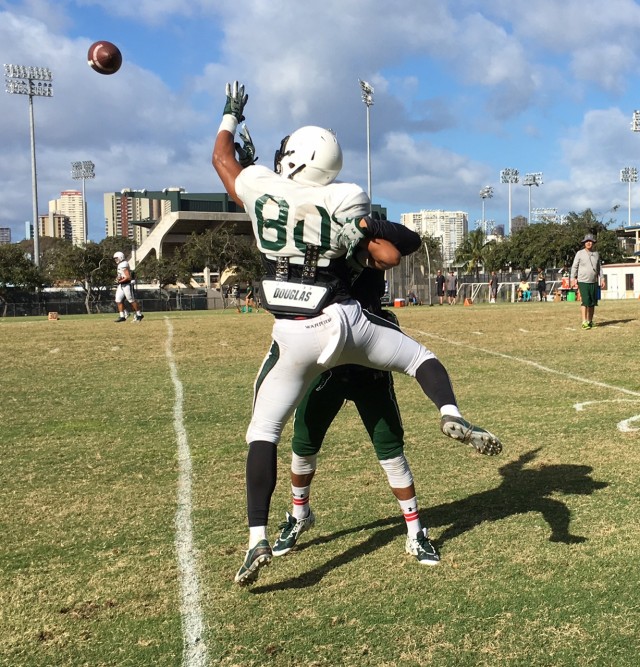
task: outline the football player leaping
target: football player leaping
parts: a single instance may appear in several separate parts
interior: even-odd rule
[[[275,158],[275,171],[252,163],[245,167],[236,158],[235,134],[248,99],[242,84],[227,85],[225,107],[213,150],[212,163],[229,195],[248,212],[266,273],[261,285],[263,307],[275,315],[271,347],[256,378],[252,418],[247,431],[248,450],[246,472],[249,543],[245,558],[234,579],[240,586],[252,583],[274,555],[266,535],[271,496],[275,488],[277,467],[276,448],[285,424],[317,375],[342,364],[354,364],[386,371],[396,371],[415,377],[426,396],[441,410],[441,430],[450,437],[469,443],[482,453],[497,454],[502,450],[498,437],[462,419],[448,375],[433,353],[385,320],[366,311],[351,297],[349,259],[354,255],[379,269],[399,262],[400,254],[393,246],[374,240],[383,236],[382,229],[390,223],[369,218],[370,204],[367,194],[356,184],[334,182],[342,166],[342,150],[333,132],[313,126],[301,128],[283,140]],[[401,467],[393,473],[407,480]]]
[[[124,253],[119,251],[113,254],[113,258],[117,265],[117,274],[116,281],[117,285],[115,299],[119,315],[115,322],[120,323],[125,322],[128,316],[124,303],[125,299],[130,303],[135,312],[133,322],[140,322],[144,317],[135,296],[132,273],[129,264],[125,259]]]

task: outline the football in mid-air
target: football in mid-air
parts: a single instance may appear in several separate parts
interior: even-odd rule
[[[88,63],[90,67],[100,74],[109,75],[116,73],[120,68],[122,64],[122,55],[117,46],[110,42],[104,40],[93,43],[88,50]]]

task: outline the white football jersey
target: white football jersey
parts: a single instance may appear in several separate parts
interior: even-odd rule
[[[129,263],[125,260],[124,260],[117,265],[117,275],[118,279],[123,278],[125,275],[125,269],[130,269]]]
[[[346,249],[337,242],[337,236],[343,225],[350,219],[358,219],[369,214],[370,202],[366,193],[357,184],[336,182],[323,186],[306,186],[281,176],[264,166],[254,165],[243,170],[235,180],[235,189],[252,221],[254,234],[260,251],[271,259],[287,256],[293,264],[303,264],[307,243],[320,247],[318,266],[327,266],[330,260],[345,255]]]

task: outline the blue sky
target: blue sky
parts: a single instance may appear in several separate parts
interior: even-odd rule
[[[599,215],[626,225],[628,216],[628,186],[620,182],[620,168],[640,165],[640,136],[629,129],[634,109],[640,108],[640,5],[630,0],[537,0],[534,4],[507,0],[393,0],[325,0],[321,3],[286,0],[137,0],[30,0],[23,2],[0,0],[0,62],[49,67],[54,75],[54,98],[34,98],[40,213],[63,190],[81,186],[69,176],[71,161],[93,160],[97,178],[86,182],[91,240],[104,237],[103,193],[129,188],[155,190],[179,185],[191,193],[223,191],[209,160],[224,101],[225,82],[237,79],[245,83],[250,99],[245,113],[262,163],[269,165],[281,138],[303,124],[318,124],[336,130],[346,156],[341,178],[367,186],[366,109],[360,98],[359,77],[376,87],[371,115],[372,187],[374,201],[387,207],[390,219],[398,220],[401,213],[434,208],[468,211],[471,229],[482,216],[481,188],[493,185],[495,195],[485,201],[485,217],[505,225],[508,215],[508,187],[500,183],[501,168],[544,173],[542,187],[532,189],[532,207],[557,208],[561,214],[590,208]],[[5,195],[0,211],[0,227],[11,227],[14,241],[24,238],[24,221],[31,218],[31,170],[27,97],[0,94],[0,169]],[[125,63],[115,76],[101,76],[85,64],[88,45],[100,39],[118,44]],[[528,188],[512,185],[512,214],[528,216]],[[640,184],[632,185],[632,220],[640,218]]]

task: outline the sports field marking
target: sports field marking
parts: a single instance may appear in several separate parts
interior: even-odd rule
[[[196,550],[194,543],[191,517],[192,503],[192,466],[190,450],[183,418],[183,405],[184,399],[183,386],[179,378],[172,349],[173,327],[169,318],[165,317],[167,332],[165,351],[175,392],[174,413],[174,429],[176,434],[178,449],[178,463],[177,506],[175,520],[176,536],[175,540],[181,591],[181,614],[183,637],[183,648],[182,667],[206,667],[208,663],[207,649],[204,640],[204,622],[200,602],[199,580],[197,573]]]
[[[405,329],[405,331],[414,331],[422,336],[442,341],[449,345],[467,348],[474,351],[506,359],[531,366],[541,371],[561,376],[579,382],[619,392],[636,397],[640,397],[640,392],[586,378],[555,369],[544,366],[534,361],[495,351],[482,348],[466,343],[451,340],[441,336],[414,329]]]
[[[639,402],[638,400],[621,398],[619,399],[611,399],[587,401],[585,402],[574,404],[575,411],[583,411],[586,406],[603,403],[622,402],[635,403]],[[619,431],[627,433],[640,431],[640,428],[632,425],[636,422],[640,421],[640,415],[636,415],[627,419],[621,421],[616,425]]]

